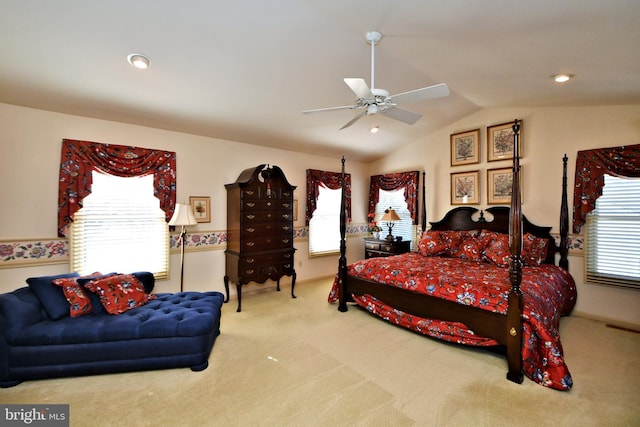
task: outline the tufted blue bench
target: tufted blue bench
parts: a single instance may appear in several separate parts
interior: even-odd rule
[[[225,296],[219,292],[188,292],[156,294],[157,298],[142,306],[117,315],[112,315],[105,312],[72,318],[68,316],[58,320],[51,320],[41,306],[39,299],[28,286],[0,296],[0,387],[7,387],[16,385],[25,380],[181,367],[190,367],[194,372],[207,368],[209,355],[220,330],[221,307]]]

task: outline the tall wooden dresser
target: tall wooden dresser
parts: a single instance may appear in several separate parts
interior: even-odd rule
[[[243,171],[235,182],[225,185],[227,192],[227,227],[228,239],[225,253],[226,263],[226,272],[224,279],[227,303],[229,299],[229,282],[235,282],[237,290],[238,302],[237,312],[241,312],[242,294],[242,286],[251,282],[263,283],[270,279],[277,282],[277,290],[280,291],[280,278],[285,275],[292,276],[291,295],[295,299],[294,289],[296,277],[294,265],[293,191],[297,187],[290,185],[280,167],[263,164]]]

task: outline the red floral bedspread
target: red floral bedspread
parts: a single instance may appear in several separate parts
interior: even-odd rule
[[[474,262],[459,258],[426,257],[418,253],[411,253],[385,258],[373,258],[356,262],[348,266],[348,275],[414,291],[499,313],[506,313],[508,292],[510,287],[508,269],[483,262]],[[569,273],[559,267],[551,265],[542,265],[535,267],[523,267],[521,288],[524,298],[523,325],[523,370],[527,377],[544,386],[561,390],[569,390],[572,386],[572,378],[563,358],[563,352],[558,330],[560,316],[569,314],[575,305],[577,294],[574,280]],[[494,340],[477,336],[462,323],[450,322],[420,318],[387,306],[368,294],[361,297],[354,297],[355,302],[372,313],[386,320],[417,332],[450,342],[478,346],[492,346],[497,344]],[[329,295],[329,302],[335,302],[338,298],[337,277]]]

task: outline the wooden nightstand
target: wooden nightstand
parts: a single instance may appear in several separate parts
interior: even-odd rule
[[[383,257],[401,254],[404,253],[409,252],[411,247],[411,241],[390,241],[371,238],[365,238],[365,259],[376,257]]]

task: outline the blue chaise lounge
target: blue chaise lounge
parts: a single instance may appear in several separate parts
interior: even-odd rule
[[[87,291],[92,303],[91,313],[70,317],[70,303],[60,287],[51,284],[56,278],[78,277],[72,274],[27,279],[28,286],[0,295],[0,387],[12,387],[26,380],[182,367],[190,367],[194,372],[207,368],[209,355],[220,330],[221,307],[225,296],[219,292],[186,292],[156,294],[142,305],[117,314],[109,314],[101,304],[100,294]],[[132,273],[144,287],[144,292],[150,295],[155,283],[152,273]]]

